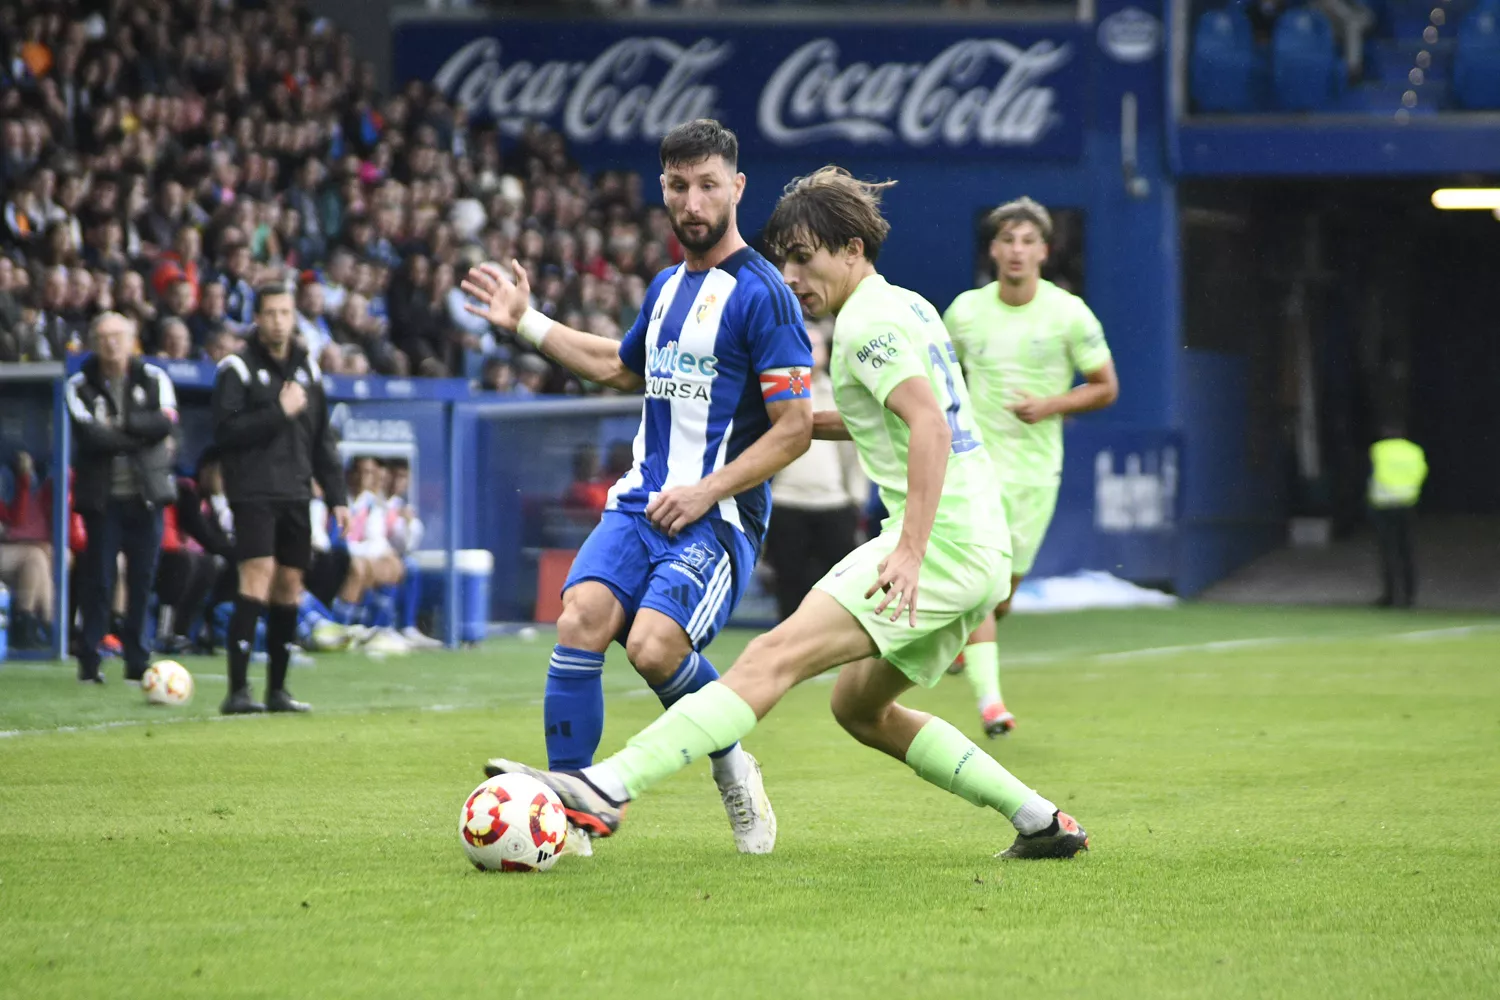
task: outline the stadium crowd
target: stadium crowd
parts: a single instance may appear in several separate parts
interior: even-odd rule
[[[51,360],[85,350],[88,322],[110,308],[137,321],[142,351],[165,358],[218,360],[237,349],[254,313],[254,288],[269,280],[291,281],[297,289],[298,333],[328,374],[480,375],[484,389],[515,394],[593,391],[465,312],[456,277],[480,259],[520,260],[531,275],[536,307],[574,327],[617,338],[633,319],[652,274],[683,256],[661,205],[647,205],[640,176],[613,172],[589,177],[573,162],[560,135],[536,128],[510,138],[470,124],[466,111],[418,81],[389,96],[377,92],[372,66],[356,59],[349,37],[293,0],[230,4],[214,0],[14,0],[0,6],[0,249],[0,362]]]

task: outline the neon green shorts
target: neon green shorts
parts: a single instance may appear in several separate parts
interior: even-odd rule
[[[1039,486],[1008,484],[1002,487],[1002,498],[1011,536],[1012,574],[1022,576],[1028,574],[1032,568],[1055,511],[1059,489],[1058,485]]]
[[[1011,571],[1009,554],[997,549],[953,542],[934,535],[929,542],[918,580],[916,626],[912,625],[906,612],[896,621],[890,621],[891,607],[879,616],[874,611],[884,597],[880,592],[867,599],[865,593],[879,577],[878,565],[891,553],[899,540],[899,524],[852,551],[815,585],[853,614],[875,643],[881,656],[917,684],[929,688],[939,681],[989,611],[1008,596]]]

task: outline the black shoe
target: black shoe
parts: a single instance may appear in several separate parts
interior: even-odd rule
[[[313,709],[310,704],[296,700],[285,688],[269,691],[267,693],[265,710],[274,713],[308,713]]]
[[[266,706],[254,700],[248,684],[231,692],[222,703],[220,708],[221,714],[229,715],[250,714],[259,714],[268,711]]]
[[[1019,835],[1011,847],[997,856],[1003,858],[1026,859],[1067,859],[1089,848],[1089,836],[1070,815],[1059,811],[1054,814],[1053,822],[1048,829],[1032,835]]]
[[[194,645],[192,640],[185,636],[174,635],[164,638],[157,641],[157,653],[171,656],[180,655],[190,652]]]
[[[104,676],[99,669],[98,664],[91,668],[87,668],[81,665],[77,669],[77,678],[80,683],[89,683],[99,685],[104,685],[106,681]]]
[[[126,667],[124,674],[124,681],[128,684],[135,686],[139,686],[143,680],[146,667],[134,668]]]

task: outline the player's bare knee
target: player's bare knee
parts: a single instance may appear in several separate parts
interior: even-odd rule
[[[854,697],[841,699],[836,691],[831,704],[834,716],[842,728],[863,745],[886,751],[889,742],[884,731],[891,709],[890,705],[871,706],[866,702]]]
[[[613,606],[610,600],[602,599],[597,595],[591,595],[586,591],[571,589],[564,594],[564,605],[557,622],[559,643],[575,648],[603,652],[613,638]]]
[[[671,678],[692,649],[686,635],[665,628],[651,627],[639,622],[627,636],[626,647],[627,656],[639,674],[650,684],[660,684]]]
[[[267,601],[270,595],[274,573],[274,560],[269,557],[262,557],[242,561],[239,565],[239,590],[241,594],[259,601]]]

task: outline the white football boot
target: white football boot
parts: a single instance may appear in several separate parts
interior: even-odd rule
[[[592,838],[588,832],[570,821],[567,824],[567,832],[561,853],[565,855],[572,855],[580,857],[593,857]]]
[[[411,646],[413,650],[434,649],[443,648],[444,643],[440,640],[428,636],[423,633],[415,626],[409,626],[398,632]]]
[[[721,798],[731,825],[738,851],[747,854],[770,854],[774,848],[777,832],[777,819],[764,787],[760,766],[753,756],[746,752],[749,768],[745,777],[736,783],[720,788]]]

